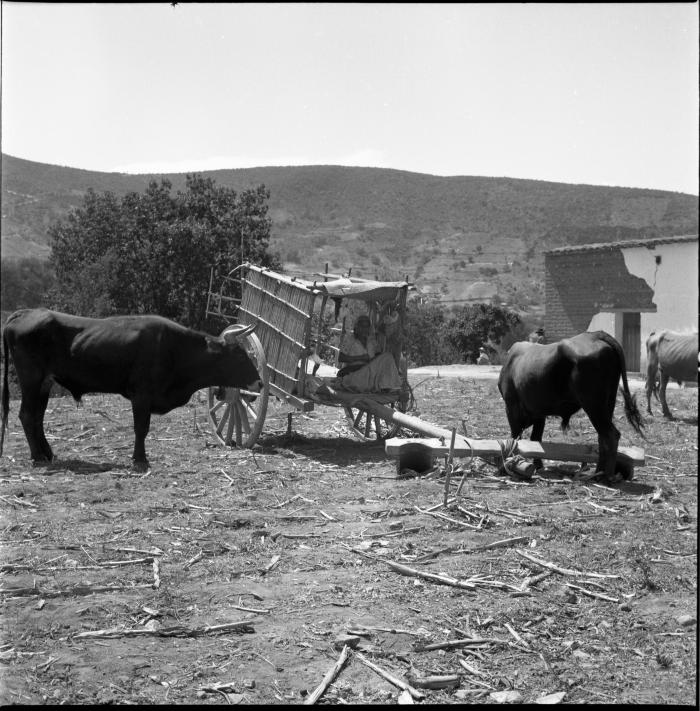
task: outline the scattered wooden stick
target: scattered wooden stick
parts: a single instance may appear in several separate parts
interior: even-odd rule
[[[364,537],[371,539],[378,538],[392,537],[396,537],[407,534],[415,533],[420,531],[422,527],[412,527],[410,528],[402,528],[396,531],[385,533],[377,533],[367,534]]]
[[[474,584],[459,580],[455,578],[448,577],[416,570],[407,566],[392,561],[368,554],[356,548],[348,548],[352,551],[365,557],[385,563],[391,568],[400,574],[411,577],[417,577],[441,584],[445,584],[464,589],[473,590],[477,587]]]
[[[197,554],[190,559],[183,565],[183,569],[187,569],[193,565],[204,557],[204,553],[201,549]]]
[[[151,630],[143,628],[135,629],[124,629],[116,628],[83,632],[73,635],[73,639],[95,638],[104,639],[110,639],[122,637],[149,636],[176,637],[194,637],[209,634],[213,635],[234,632],[254,632],[253,623],[258,620],[249,620],[195,628],[190,628],[180,625]]]
[[[446,521],[450,523],[474,530],[478,530],[480,526],[478,526],[452,518],[442,513],[435,511],[430,511],[423,509],[418,508],[420,507],[413,505],[415,510],[422,514],[429,515]]]
[[[153,588],[153,584],[148,584],[126,585],[113,585],[99,586],[77,585],[70,589],[58,590],[48,590],[35,587],[4,588],[0,589],[0,594],[14,596],[27,596],[56,597],[76,595],[86,595],[103,592],[126,591],[147,588]]]
[[[350,654],[350,648],[346,645],[344,645],[342,652],[332,668],[328,671],[319,685],[304,701],[304,705],[313,705],[324,694],[328,687],[336,677],[346,662]]]
[[[587,576],[591,577],[616,579],[620,577],[619,575],[609,574],[602,574],[591,572],[587,572],[563,568],[552,563],[538,558],[524,551],[516,549],[515,553],[540,566],[546,568],[563,575],[578,576]]]
[[[416,646],[415,651],[419,652],[439,650],[440,649],[452,649],[462,647],[469,647],[473,646],[482,647],[495,644],[508,645],[508,641],[504,640],[487,638],[461,638],[442,642]]]
[[[428,689],[438,689],[451,688],[459,684],[461,678],[459,674],[443,675],[418,676],[414,674],[406,674],[409,681],[416,687]]]
[[[23,500],[14,495],[12,499],[8,497],[0,495],[0,499],[11,505],[15,504],[27,507],[37,508],[37,506],[27,501],[23,501]]]
[[[520,586],[520,590],[525,591],[531,586],[550,576],[553,571],[547,570],[542,573],[533,576],[529,576],[525,578]]]
[[[380,676],[396,687],[408,692],[414,699],[420,700],[425,698],[425,694],[412,687],[410,684],[398,678],[380,667],[365,657],[359,652],[355,652],[355,657],[362,663],[374,671]]]
[[[596,593],[588,590],[584,588],[570,583],[566,583],[566,586],[579,591],[583,594],[593,598],[601,599],[607,601],[618,603],[619,602],[619,598],[610,597],[600,593]]]
[[[445,472],[445,483],[444,490],[443,505],[447,507],[447,504],[450,486],[450,481],[453,465],[456,431],[456,427],[452,427],[451,442],[448,455]]]
[[[422,636],[422,633],[410,630],[394,628],[388,628],[371,626],[367,626],[359,623],[355,623],[352,627],[361,630],[400,634],[405,634],[415,636]]]
[[[224,470],[225,469],[220,469],[221,473],[229,480],[229,486],[233,486],[236,483],[234,479],[227,474]]]
[[[471,553],[478,552],[495,548],[504,547],[528,541],[528,537],[522,536],[506,539],[478,546],[467,549],[464,549],[459,546],[452,546],[430,553],[424,555],[417,559],[416,562],[422,562],[433,558],[444,553]]]
[[[250,608],[242,606],[234,605],[230,605],[231,608],[246,612],[258,614],[270,614],[271,610],[267,609],[262,609]]]
[[[510,634],[514,637],[517,642],[521,644],[528,649],[530,648],[529,644],[524,640],[510,624],[506,622],[504,625]]]

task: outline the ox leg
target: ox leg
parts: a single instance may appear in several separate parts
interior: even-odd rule
[[[43,426],[44,416],[52,383],[30,384],[20,381],[22,396],[19,415],[30,450],[31,459],[36,462],[50,462],[53,458],[53,452],[45,436]]]
[[[139,469],[148,467],[148,463],[145,451],[145,440],[150,428],[150,407],[145,404],[132,401],[132,409],[134,425],[135,439],[134,448],[132,457],[135,465]]]
[[[666,398],[666,391],[667,385],[669,381],[669,376],[662,372],[660,374],[659,395],[659,399],[661,403],[664,417],[673,420],[674,418],[668,406]]]
[[[613,415],[616,402],[617,388],[617,381],[609,383],[605,390],[607,396],[597,399],[590,390],[577,389],[576,394],[583,409],[598,435],[598,459],[596,472],[605,476],[610,482],[614,481],[615,475],[617,452],[620,433],[613,424]],[[587,379],[581,382],[593,382]]]
[[[539,418],[534,421],[531,432],[530,437],[530,441],[535,441],[542,442],[543,432],[544,432],[545,422],[546,418]],[[533,462],[537,469],[543,469],[543,461],[540,459],[534,459]]]
[[[647,376],[647,380],[645,386],[645,390],[647,405],[647,413],[652,416],[651,403],[651,399],[652,393],[654,389],[655,383],[653,379]]]

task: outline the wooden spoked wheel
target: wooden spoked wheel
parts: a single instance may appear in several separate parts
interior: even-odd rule
[[[388,439],[396,436],[400,429],[400,425],[392,421],[387,420],[362,408],[345,405],[344,409],[347,421],[352,432],[355,436],[364,441],[381,440]],[[402,403],[392,403],[391,407],[399,411],[406,411]]]
[[[269,395],[269,373],[265,359],[264,348],[255,333],[250,333],[240,341],[255,364],[263,384],[259,393],[241,388],[208,387],[208,419],[217,440],[221,445],[251,448],[255,444],[262,430],[266,414]],[[224,330],[223,334],[236,326]]]
[[[388,422],[376,415],[363,409],[345,405],[344,409],[347,421],[352,432],[355,436],[364,441],[381,440],[386,439],[393,436],[394,431],[399,428],[394,423]]]

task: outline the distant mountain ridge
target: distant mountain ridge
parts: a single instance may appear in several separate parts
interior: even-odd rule
[[[531,180],[464,176],[442,177],[390,169],[334,166],[298,166],[202,171],[203,175],[238,191],[264,183],[270,191],[270,216],[273,220],[272,243],[290,271],[318,271],[328,262],[330,271],[348,271],[365,277],[394,278],[408,276],[426,292],[447,301],[495,299],[524,310],[537,310],[543,302],[542,251],[557,246],[698,233],[698,196],[659,190],[570,184]],[[81,205],[85,190],[110,191],[120,196],[130,191],[142,192],[152,179],[169,178],[175,190],[184,189],[186,174],[136,175],[91,171],[39,163],[2,154],[2,259],[49,255],[46,230],[54,221],[65,217],[70,209]]]

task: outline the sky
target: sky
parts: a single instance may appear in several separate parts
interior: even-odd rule
[[[391,168],[437,175],[500,176],[570,183],[650,188],[698,194],[699,4],[695,3],[547,4],[219,3],[99,4],[1,2],[2,152],[34,161],[100,171],[164,173],[261,166],[326,164]]]

